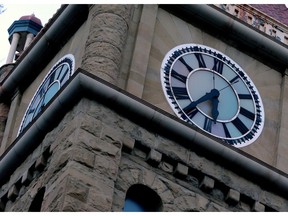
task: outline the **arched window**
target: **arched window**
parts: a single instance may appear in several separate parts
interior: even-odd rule
[[[42,187],[37,193],[34,198],[30,206],[28,211],[31,212],[39,212],[41,211],[41,207],[42,205],[43,199],[45,192],[45,187]]]
[[[162,201],[158,194],[154,191],[148,187],[140,184],[137,184],[130,187],[127,192],[125,200],[124,211],[129,212],[157,212],[162,210]]]

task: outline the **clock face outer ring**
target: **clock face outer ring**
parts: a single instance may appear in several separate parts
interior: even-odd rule
[[[256,87],[250,78],[238,64],[221,52],[210,47],[198,44],[182,44],[171,49],[165,56],[162,62],[160,73],[160,77],[163,91],[167,101],[174,112],[179,118],[199,128],[203,131],[213,136],[221,139],[228,144],[238,148],[246,146],[254,142],[260,135],[264,126],[264,107],[259,93]],[[181,105],[184,97],[191,102],[193,101],[188,94],[179,96],[176,93],[175,87],[180,87],[176,84],[174,65],[179,63],[181,57],[182,63],[184,55],[199,56],[205,56],[209,58],[216,59],[214,62],[215,66],[216,62],[222,62],[223,66],[234,72],[238,79],[237,82],[244,84],[249,95],[245,94],[246,98],[248,95],[251,104],[253,100],[254,111],[249,115],[242,111],[244,109],[239,105],[239,109],[241,108],[241,113],[244,113],[244,117],[241,114],[241,118],[250,117],[252,123],[247,126],[246,130],[242,130],[243,126],[242,122],[237,121],[230,123],[234,128],[239,130],[239,135],[234,136],[229,134],[229,129],[227,133],[227,127],[222,123],[224,125],[222,130],[225,131],[224,135],[215,134],[211,128],[208,130],[198,123],[194,122],[184,110],[185,106]],[[181,76],[177,76],[177,82],[182,79],[187,78],[192,71],[199,70],[200,67],[204,70],[208,70],[218,72],[215,68],[210,65],[206,66],[205,61],[206,61],[205,57],[199,59],[197,56],[198,61],[198,65],[185,60],[186,68],[188,72],[181,74],[181,71],[176,71]],[[226,80],[230,80],[230,87],[234,89],[233,85],[236,83],[224,76]],[[187,82],[183,80],[183,84],[187,90]],[[243,99],[244,95],[241,94],[241,100],[244,100],[248,98]],[[178,90],[185,89],[180,85],[181,86]],[[218,121],[215,125],[220,124]],[[211,122],[212,119],[207,119]],[[188,63],[191,67],[187,66]],[[253,120],[251,116],[254,116]]]

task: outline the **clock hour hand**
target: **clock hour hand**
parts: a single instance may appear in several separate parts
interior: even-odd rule
[[[219,99],[217,99],[220,93],[219,92],[217,89],[213,89],[208,93],[207,93],[203,96],[197,100],[192,102],[182,110],[187,113],[188,113],[194,109],[197,105],[203,102],[209,100],[213,100],[211,99],[216,98],[217,100]],[[217,110],[217,107],[216,108]]]

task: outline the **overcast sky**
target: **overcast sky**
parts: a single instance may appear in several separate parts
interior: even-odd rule
[[[9,4],[1,3],[1,0],[0,0],[0,4],[4,4],[4,7],[7,9],[1,14],[0,15],[0,67],[4,64],[6,63],[6,59],[8,55],[10,44],[8,40],[9,35],[7,30],[15,20],[19,20],[19,18],[25,15],[30,15],[34,13],[36,17],[37,17],[41,20],[43,27],[48,21],[56,12],[61,6],[61,4],[14,4]]]

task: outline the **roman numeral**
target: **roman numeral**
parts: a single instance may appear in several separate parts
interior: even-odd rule
[[[239,82],[239,78],[240,78],[238,75],[236,76],[228,82],[232,83],[230,84],[233,84]]]
[[[239,99],[252,99],[252,96],[249,94],[238,94]]]
[[[172,68],[171,75],[172,77],[184,83],[186,83],[186,81],[187,77],[178,73],[174,70]]]
[[[248,132],[249,130],[241,120],[237,117],[237,118],[232,121],[233,125],[239,130],[241,134],[244,134]]]
[[[225,123],[221,123],[223,124],[224,131],[226,138],[231,138],[230,132],[229,131]]]
[[[242,107],[240,109],[240,113],[246,117],[253,121],[255,118],[255,114]]]
[[[185,60],[181,57],[180,56],[179,60],[187,69],[189,72],[193,71],[193,68],[189,65],[187,64]]]
[[[214,65],[212,69],[213,70],[219,73],[220,74],[222,74],[223,68],[223,62],[215,58],[214,59]]]
[[[64,79],[65,78],[67,73],[69,72],[69,68],[67,67],[68,66],[64,67],[64,71],[63,68],[62,68],[60,73],[62,77],[61,77],[59,81],[61,82],[59,83],[62,83]]]
[[[212,127],[212,120],[210,118],[206,117],[205,116],[204,128],[202,129],[206,130],[206,131],[211,133]]]
[[[184,112],[191,118],[199,111],[195,108],[197,107],[192,103],[194,102],[191,103],[187,106],[184,108],[183,109]]]
[[[197,57],[198,63],[200,68],[206,68],[206,65],[204,60],[202,54],[198,53],[195,53],[196,59]]]
[[[182,114],[181,117],[186,120],[188,118],[186,116],[187,114],[188,116],[191,120],[198,112],[199,111],[195,108],[188,113],[184,112],[186,113],[186,115],[185,114]]]
[[[189,99],[189,96],[186,88],[184,87],[172,87],[172,90],[176,99],[181,100],[185,99]]]

